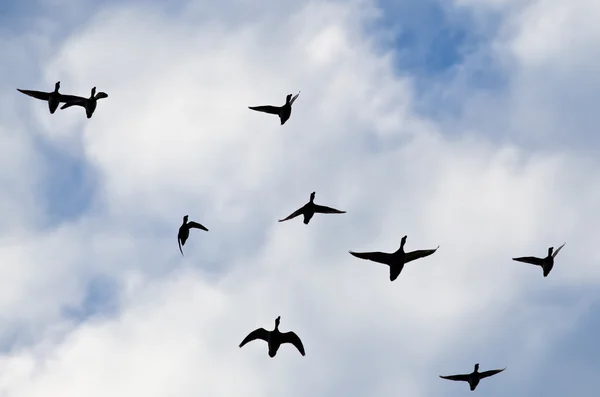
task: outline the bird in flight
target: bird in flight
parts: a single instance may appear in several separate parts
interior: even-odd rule
[[[287,95],[285,105],[281,106],[264,105],[262,106],[250,106],[249,109],[266,113],[278,115],[282,126],[291,116],[292,105],[299,95],[300,91],[293,97],[291,93]]]
[[[388,265],[390,268],[390,281],[394,281],[400,274],[405,264],[411,261],[431,255],[436,252],[439,246],[435,249],[419,250],[405,253],[404,248],[407,239],[407,235],[401,238],[401,244],[398,250],[394,253],[374,252],[357,252],[349,251],[349,253],[358,258],[372,261]]]
[[[259,339],[268,342],[268,353],[269,357],[274,358],[281,344],[288,343],[294,345],[303,356],[305,356],[305,352],[301,339],[293,332],[289,332],[283,333],[279,331],[280,315],[275,320],[275,327],[273,331],[268,331],[263,328],[256,329],[246,336],[239,346],[240,348],[249,342]]]
[[[73,98],[67,101],[60,109],[65,109],[74,106],[80,106],[85,108],[87,118],[90,119],[92,116],[97,106],[97,101],[102,98],[106,98],[109,96],[103,92],[98,92],[96,95],[96,87],[92,87],[90,98],[86,98],[78,96],[73,96]]]
[[[491,370],[483,372],[478,372],[479,364],[475,364],[473,373],[468,374],[464,374],[444,376],[440,376],[440,378],[449,380],[458,381],[464,381],[469,383],[470,389],[472,391],[474,391],[481,379],[492,376],[501,372],[507,368],[501,369]]]
[[[185,215],[183,218],[183,222],[179,229],[178,234],[178,242],[180,251],[183,257],[182,245],[184,245],[189,236],[189,232],[191,228],[195,228],[207,231],[209,230],[206,227],[196,222],[192,221],[188,222],[189,215]]]
[[[513,258],[512,260],[535,265],[542,267],[543,271],[543,276],[547,277],[554,265],[554,259],[566,243],[566,242],[557,249],[553,253],[554,247],[548,247],[548,255],[544,258],[532,257],[534,256]]]
[[[55,83],[55,87],[54,91],[48,92],[38,91],[32,90],[16,89],[20,92],[34,98],[48,102],[48,107],[51,114],[54,114],[60,103],[75,100],[79,97],[71,95],[64,95],[59,93],[60,81]]]
[[[316,193],[312,192],[310,196],[310,201],[287,217],[277,221],[283,222],[294,218],[302,214],[304,219],[303,222],[304,224],[308,224],[315,213],[333,214],[337,214],[346,213],[345,211],[338,210],[330,207],[318,205],[314,203],[314,200]]]

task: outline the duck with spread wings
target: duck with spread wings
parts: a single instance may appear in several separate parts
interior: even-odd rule
[[[541,267],[543,271],[543,276],[547,277],[554,265],[554,259],[566,243],[566,242],[557,249],[553,253],[554,247],[548,247],[548,255],[544,258],[532,257],[534,256],[513,258],[513,260],[525,263],[536,265]]]
[[[55,83],[55,87],[54,91],[49,92],[30,90],[20,89],[16,89],[20,92],[31,97],[48,102],[48,107],[51,114],[54,114],[59,104],[70,101],[77,100],[78,96],[68,95],[64,95],[59,93],[60,81]]]
[[[74,106],[80,106],[85,108],[87,118],[90,119],[92,116],[97,106],[97,100],[108,97],[107,93],[101,92],[96,93],[96,87],[92,87],[90,98],[86,98],[77,96],[73,96],[73,99],[68,100],[60,109],[65,109]]]
[[[300,92],[294,96],[293,97],[291,93],[287,95],[285,105],[281,106],[264,105],[262,106],[250,106],[249,109],[276,115],[278,115],[282,126],[291,116],[292,105],[297,98],[299,96]]]
[[[280,315],[275,320],[275,327],[273,331],[268,331],[263,328],[256,329],[246,336],[239,346],[240,348],[249,342],[260,339],[266,341],[268,344],[268,354],[271,358],[275,357],[280,346],[285,343],[289,343],[295,346],[301,354],[303,356],[305,356],[305,351],[301,339],[293,332],[286,332],[284,333],[280,332],[278,328],[280,323]]]
[[[315,213],[332,214],[341,214],[346,212],[329,207],[315,204],[314,201],[316,192],[312,192],[310,196],[309,202],[285,218],[277,221],[282,222],[295,218],[300,215],[303,215],[303,223],[308,224]]]
[[[182,245],[184,245],[189,236],[190,229],[193,228],[200,229],[205,231],[209,231],[206,227],[196,222],[192,221],[188,222],[189,215],[185,215],[183,218],[183,222],[179,229],[178,234],[178,242],[180,251],[183,257]]]
[[[349,251],[349,253],[358,258],[372,261],[388,265],[390,268],[390,281],[394,281],[400,274],[405,264],[411,261],[431,255],[436,252],[439,246],[435,249],[418,250],[406,253],[403,249],[407,239],[407,235],[401,238],[401,244],[398,250],[394,253],[374,252],[357,252]]]
[[[472,391],[474,391],[481,379],[492,376],[501,372],[507,368],[501,369],[491,370],[483,372],[478,372],[479,364],[475,364],[473,373],[468,374],[464,374],[444,376],[440,376],[440,378],[449,380],[458,381],[464,381],[469,383],[470,389]]]

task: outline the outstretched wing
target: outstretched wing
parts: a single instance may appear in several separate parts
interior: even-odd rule
[[[268,105],[264,105],[266,106],[258,106],[250,107],[248,108],[257,111],[278,115],[280,111],[281,108],[279,107]]]
[[[317,213],[324,213],[328,214],[335,213],[346,213],[346,211],[343,211],[335,209],[330,207],[318,205],[314,205],[314,211]]]
[[[184,255],[182,249],[181,243],[181,239],[178,235],[178,243],[180,251],[182,255],[183,257]]]
[[[490,371],[481,372],[480,375],[480,379],[486,378],[487,377],[492,376],[501,372],[505,370],[507,368],[505,367],[504,369],[488,370]]]
[[[188,228],[195,228],[200,229],[206,231],[208,231],[208,229],[204,226],[196,222],[192,221],[191,221],[186,224],[190,227]]]
[[[59,102],[64,102],[66,103],[75,101],[75,102],[80,100],[83,97],[79,97],[74,95],[67,95],[59,94]]]
[[[106,98],[109,96],[104,92],[98,92],[95,97],[98,101],[98,99]]]
[[[350,254],[358,258],[372,261],[384,264],[389,265],[390,259],[391,254],[387,253],[379,252],[355,252],[349,251]]]
[[[469,375],[467,374],[458,374],[460,375],[441,376],[440,374],[440,378],[456,381],[464,381],[468,382],[469,380]]]
[[[50,95],[50,93],[49,92],[45,92],[30,90],[16,89],[20,92],[34,98],[47,101]]]
[[[59,109],[65,109],[72,106],[76,106],[74,105],[85,107],[87,102],[87,98],[80,97],[78,96],[70,96],[69,100],[65,101],[67,102]]]
[[[567,242],[563,243],[563,245],[561,245],[558,249],[554,251],[552,256],[554,257],[552,258],[556,257],[556,256],[559,252],[564,246],[566,243]]]
[[[244,339],[239,346],[240,348],[242,347],[249,342],[250,342],[257,339],[261,339],[268,342],[269,332],[263,328],[260,328],[253,331],[249,334]]]
[[[531,257],[525,257],[513,258],[513,260],[525,263],[527,263],[539,266],[543,266],[543,259],[541,258],[535,257],[529,256]]]
[[[290,102],[290,106],[292,105],[299,95],[300,94],[300,90],[298,93],[299,94],[297,94],[291,98]]]
[[[406,253],[405,256],[405,263],[421,258],[431,255],[436,252],[439,247],[439,245],[436,249],[418,250]]]
[[[294,218],[302,214],[304,209],[304,206],[303,206],[291,214],[287,217],[277,221],[280,222],[281,222],[289,220]]]
[[[290,343],[294,345],[302,355],[303,356],[305,356],[305,351],[302,343],[300,338],[293,332],[287,332],[281,334],[281,342],[284,343]]]

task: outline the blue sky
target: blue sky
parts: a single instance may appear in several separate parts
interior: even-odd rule
[[[475,392],[480,395],[595,396],[598,387],[595,331],[600,321],[598,254],[596,248],[600,190],[597,133],[597,79],[600,8],[591,1],[561,2],[550,0],[370,1],[181,0],[177,2],[34,0],[0,3],[0,48],[6,61],[0,65],[0,187],[0,256],[4,265],[0,277],[0,394],[11,397],[53,395],[250,396],[459,396],[471,393],[466,384],[441,380],[437,375],[470,372],[477,361],[483,370],[508,366],[507,372],[482,381]],[[92,85],[108,94],[89,121],[80,107],[49,113],[46,104],[18,93],[15,88],[50,90],[59,79],[63,93],[87,96]],[[346,251],[395,251],[403,235],[408,235],[407,250],[441,247],[433,256],[408,264],[396,281],[390,283],[385,266],[353,258]],[[286,345],[270,360],[261,341],[237,348],[244,335],[257,327],[271,328],[280,314],[282,330],[295,330],[305,342],[305,358]],[[348,211],[342,215],[316,215],[308,226],[299,221],[276,222],[305,203],[313,190],[318,203]],[[289,121],[282,127],[274,116],[248,111],[248,105],[283,103],[286,94],[300,92]],[[516,256],[541,255],[567,241],[547,279],[540,269],[510,260]],[[181,258],[175,237],[183,214],[209,227],[209,232],[192,231]]]

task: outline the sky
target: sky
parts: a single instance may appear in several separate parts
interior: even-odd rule
[[[599,388],[600,256],[596,247],[600,219],[599,126],[600,76],[600,2],[589,0],[309,0],[179,0],[167,2],[132,0],[12,0],[0,2],[0,290],[0,397],[250,396],[325,397],[590,396]],[[92,87],[107,93],[90,120],[80,106],[49,113],[47,104],[19,93],[16,88],[51,91],[58,80],[61,93],[88,96]],[[387,266],[354,258],[347,251],[395,251],[407,234],[406,251],[441,247],[434,255],[407,264],[397,280],[390,282]],[[263,341],[237,346],[255,328],[273,329],[275,317],[281,316],[280,330],[297,332],[305,346],[306,356],[285,344],[272,360]],[[307,226],[299,218],[283,223],[276,222],[306,203],[314,190],[316,203],[348,211],[340,215],[316,215]],[[438,376],[471,372],[476,362],[484,370],[508,367],[504,372],[482,381],[473,393],[466,383],[443,380]],[[249,110],[250,105],[283,105],[286,95],[300,91],[289,120],[281,127],[278,117]],[[566,242],[547,278],[538,267],[511,260],[518,256],[542,256]],[[192,230],[181,257],[175,236],[185,214],[210,230]]]

